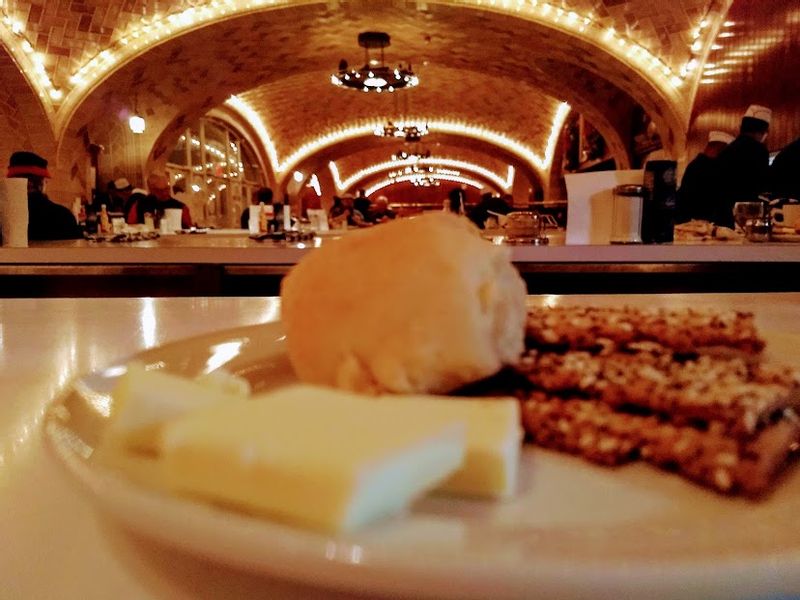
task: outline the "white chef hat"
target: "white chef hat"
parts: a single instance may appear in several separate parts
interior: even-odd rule
[[[748,117],[760,120],[765,122],[769,124],[771,121],[772,111],[767,107],[759,105],[750,105],[744,115],[744,117]]]
[[[708,138],[709,143],[719,142],[729,144],[735,139],[734,136],[722,131],[710,131]]]

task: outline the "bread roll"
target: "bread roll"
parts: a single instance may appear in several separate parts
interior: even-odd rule
[[[443,393],[493,374],[519,357],[524,345],[526,286],[509,260],[508,249],[485,242],[467,219],[444,213],[434,213],[411,219],[401,219],[347,235],[305,255],[282,282],[282,318],[286,326],[289,357],[298,377],[303,381],[366,393]]]

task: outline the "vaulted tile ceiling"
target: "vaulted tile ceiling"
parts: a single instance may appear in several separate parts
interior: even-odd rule
[[[669,147],[681,151],[694,88],[692,77],[676,82],[704,17],[709,32],[725,13],[729,0],[559,0],[445,1],[434,2],[267,0],[174,0],[8,0],[3,9],[7,15],[3,40],[22,63],[26,53],[41,64],[30,77],[42,94],[42,103],[53,126],[60,168],[79,174],[81,165],[70,163],[89,140],[112,150],[130,141],[123,119],[136,105],[149,118],[145,143],[151,164],[163,159],[183,126],[235,94],[252,107],[269,135],[278,162],[295,154],[298,163],[310,158],[297,150],[347,126],[405,116],[468,125],[530,150],[530,156],[514,152],[502,159],[478,142],[472,147],[470,159],[494,170],[514,159],[545,178],[548,164],[534,163],[532,155],[548,163],[554,148],[550,138],[558,106],[565,101],[591,121],[602,132],[623,167],[627,158],[626,138],[631,110],[638,103],[652,116]],[[423,84],[414,90],[379,96],[334,88],[328,79],[341,57],[359,65],[363,56],[355,38],[361,30],[387,31],[393,43],[386,51],[387,63],[411,61]],[[346,156],[320,145],[345,175],[370,163],[385,160],[386,147],[360,148],[349,145]],[[465,144],[445,140],[449,153]],[[581,33],[581,26],[605,35]],[[137,40],[158,36],[146,44]]]

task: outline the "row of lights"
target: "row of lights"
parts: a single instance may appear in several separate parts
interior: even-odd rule
[[[332,161],[328,164],[335,184],[339,191],[350,189],[357,183],[368,177],[391,169],[414,164],[448,167],[470,172],[479,175],[485,179],[493,182],[499,189],[510,190],[514,182],[515,170],[513,166],[509,166],[506,180],[492,171],[480,165],[466,161],[441,157],[427,157],[415,160],[411,158],[403,160],[388,161],[372,165],[356,172],[345,180],[341,179],[337,165]]]
[[[10,16],[6,10],[6,3],[0,0],[0,21],[11,35],[11,39],[16,40],[17,44],[8,44],[10,50],[15,53],[19,61],[29,61],[35,78],[31,81],[39,90],[40,96],[49,98],[54,103],[60,102],[63,98],[63,91],[55,86],[46,69],[46,54],[36,51],[28,36],[22,23]]]
[[[113,69],[118,63],[158,42],[220,18],[253,11],[266,6],[291,5],[291,0],[210,0],[206,4],[193,6],[171,14],[154,15],[149,22],[140,22],[128,28],[111,47],[104,49],[75,71],[69,78],[70,85],[77,89],[85,88]],[[674,73],[666,63],[643,46],[618,33],[614,28],[604,27],[590,15],[584,15],[549,2],[537,0],[491,0],[490,4],[496,10],[500,9],[510,12],[523,13],[530,18],[572,33],[587,37],[634,66],[644,75],[660,83],[667,82],[674,87],[682,86],[684,77]],[[23,50],[33,56],[32,61],[42,87],[49,91],[49,97],[56,102],[62,100],[63,92],[55,88],[44,67],[44,56],[34,52],[21,23],[9,17],[3,6],[4,24],[20,39]],[[484,0],[461,0],[461,4],[484,6]]]
[[[465,177],[446,174],[432,173],[426,176],[437,181],[445,181],[463,184],[477,189],[482,190],[484,186],[478,181]],[[420,177],[417,175],[408,175],[393,179],[388,178],[373,185],[365,190],[365,195],[370,196],[376,192],[384,188],[398,183],[409,182],[413,183],[413,179]]]
[[[364,122],[336,129],[325,133],[303,144],[282,160],[279,159],[275,146],[260,115],[241,98],[233,96],[225,104],[235,109],[254,129],[264,144],[273,172],[282,174],[306,158],[315,154],[322,149],[347,140],[372,134],[377,128],[382,127],[382,123]],[[539,155],[522,143],[502,133],[491,130],[484,127],[456,121],[440,120],[431,120],[425,121],[428,127],[441,133],[459,135],[478,139],[502,148],[519,157],[539,171],[547,171],[552,161],[560,132],[564,122],[571,109],[568,103],[564,102],[559,104],[553,117],[550,133],[543,153]]]
[[[703,75],[700,84],[706,85],[718,83],[720,76],[730,72],[733,68],[741,68],[742,63],[752,63],[757,55],[768,51],[772,48],[781,44],[785,41],[786,31],[778,28],[772,31],[762,31],[758,40],[748,43],[735,45],[735,49],[719,54],[719,58],[713,59],[704,65]],[[711,51],[721,51],[725,49],[719,41],[735,37],[735,32],[729,29],[737,24],[732,21],[726,21],[723,25],[723,30],[717,37],[717,42],[711,47]]]
[[[691,58],[681,67],[681,76],[686,77],[695,72],[700,64],[702,59],[702,54],[709,40],[703,40],[703,35],[706,31],[710,32],[711,21],[708,16],[704,16],[701,20],[696,28],[692,30],[692,43],[690,47]],[[735,33],[730,30],[736,23],[732,21],[725,21],[722,25],[723,32],[718,33],[717,38],[727,38],[734,37]],[[712,63],[706,63],[703,68],[703,74],[700,80],[701,85],[709,82],[705,76],[715,69],[716,65]],[[720,45],[715,42],[709,47],[709,51],[715,51],[721,49]]]

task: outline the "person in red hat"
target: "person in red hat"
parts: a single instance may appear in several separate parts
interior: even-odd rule
[[[28,240],[49,240],[82,238],[83,234],[73,214],[69,209],[50,200],[45,193],[45,179],[51,177],[48,168],[48,161],[33,152],[22,151],[11,154],[7,174],[7,178],[27,178],[29,220],[28,229]]]

